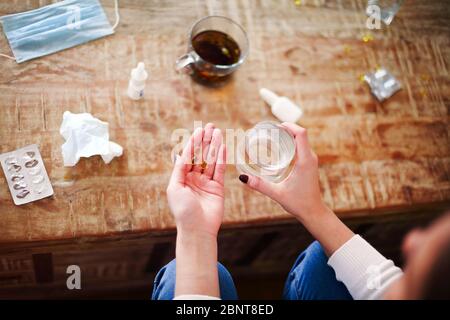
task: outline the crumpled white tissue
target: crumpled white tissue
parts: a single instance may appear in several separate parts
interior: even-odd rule
[[[121,156],[123,152],[123,148],[118,144],[109,140],[109,132],[108,123],[100,120],[94,117],[89,113],[74,114],[66,110],[63,115],[63,120],[60,129],[60,133],[66,142],[61,146],[64,166],[75,166],[81,157],[88,157],[99,154],[107,165],[115,157]]]

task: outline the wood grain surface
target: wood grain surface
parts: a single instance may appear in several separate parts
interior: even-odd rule
[[[450,5],[445,1],[407,0],[390,27],[371,31],[365,29],[364,1],[303,1],[298,6],[292,1],[233,0],[227,1],[169,1],[119,0],[121,21],[114,35],[45,57],[20,64],[0,57],[0,152],[7,152],[34,143],[38,144],[55,191],[53,197],[19,207],[14,205],[4,177],[0,178],[0,242],[4,243],[163,231],[175,227],[167,205],[165,190],[172,167],[170,153],[176,142],[171,141],[171,133],[178,128],[193,128],[194,121],[213,122],[222,129],[247,129],[262,120],[275,120],[258,95],[259,88],[266,87],[291,98],[302,106],[305,114],[299,123],[308,129],[311,143],[319,157],[321,186],[325,201],[342,217],[373,215],[389,212],[406,212],[418,207],[448,206],[450,202],[450,145],[449,141],[450,79]],[[242,24],[250,39],[250,55],[245,63],[222,88],[207,88],[174,71],[173,65],[176,58],[186,52],[188,29],[197,19],[210,14],[225,15]],[[63,168],[61,152],[62,138],[58,131],[65,110],[73,112],[88,112],[109,123],[111,139],[124,146],[124,155],[106,166],[99,157],[83,159],[73,168]],[[230,165],[227,175],[225,226],[279,221],[290,218],[280,207],[270,200],[244,188],[236,178],[238,172]],[[384,103],[377,102],[360,78],[362,74],[373,70],[383,65],[401,81],[403,89]],[[130,70],[143,60],[150,71],[144,100],[136,102],[126,96]],[[36,8],[53,1],[12,1],[0,0],[0,16]],[[114,22],[113,1],[101,0],[110,21]],[[0,53],[12,54],[3,32],[0,36]],[[374,38],[365,43],[361,38],[369,32]]]

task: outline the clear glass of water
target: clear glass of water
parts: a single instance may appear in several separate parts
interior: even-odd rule
[[[294,138],[289,131],[276,122],[268,121],[257,123],[252,129],[247,131],[243,139],[239,142],[236,157],[236,166],[239,172],[252,175],[257,176],[272,182],[280,182],[288,176],[293,166],[296,151],[296,147]]]

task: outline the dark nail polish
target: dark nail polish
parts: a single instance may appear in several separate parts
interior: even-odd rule
[[[248,181],[249,177],[246,175],[243,174],[239,176],[239,180],[243,183],[246,184]]]

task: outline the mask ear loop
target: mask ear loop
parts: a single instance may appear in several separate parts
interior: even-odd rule
[[[15,58],[11,56],[4,54],[0,53],[0,56],[13,60],[15,60]]]
[[[10,59],[15,61],[16,59],[12,56],[6,54],[0,53],[0,56],[3,57]]]
[[[115,9],[116,21],[112,28],[114,30],[116,29],[120,21],[119,9],[118,0],[115,0]]]
[[[115,9],[116,21],[112,28],[114,30],[116,29],[120,21],[119,9],[118,0],[115,0]],[[10,59],[15,61],[16,60],[13,56],[5,55],[7,54],[0,53],[0,56],[3,57]]]

